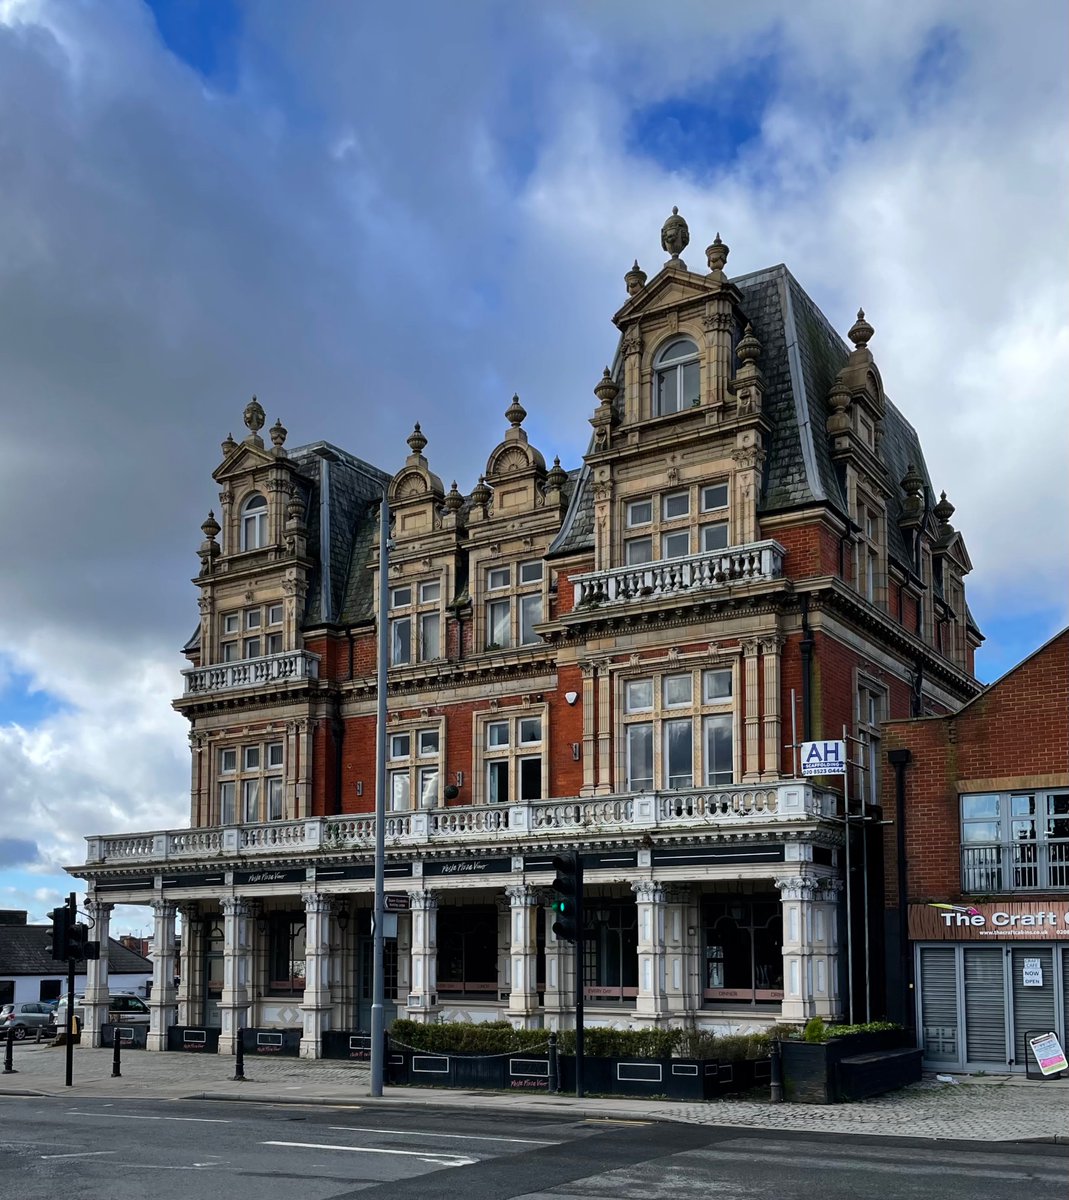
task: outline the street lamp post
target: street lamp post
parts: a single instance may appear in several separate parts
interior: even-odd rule
[[[377,692],[373,937],[370,1084],[370,1096],[381,1097],[383,1092],[385,1044],[384,999],[384,882],[385,850],[387,694],[388,658],[388,626],[389,508],[385,484],[382,488],[379,529],[379,586],[376,687]]]

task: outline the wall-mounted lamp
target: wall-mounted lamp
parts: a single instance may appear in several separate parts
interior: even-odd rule
[[[347,907],[339,910],[336,915],[337,926],[343,935],[346,931],[350,922],[350,911]]]
[[[574,741],[571,745],[572,757],[574,761],[579,761],[580,757],[580,743]]]
[[[261,910],[256,917],[256,928],[259,934],[262,936],[266,934],[268,929],[268,919],[265,913]]]
[[[578,699],[578,693],[574,691],[569,691],[565,693],[565,700],[569,706],[574,706]]]

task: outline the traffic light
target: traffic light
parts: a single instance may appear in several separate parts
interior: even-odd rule
[[[69,908],[65,905],[52,910],[49,914],[52,926],[46,935],[46,946],[50,953],[52,958],[59,961],[65,961],[68,956],[67,952],[71,922],[71,916]]]
[[[65,957],[69,960],[85,961],[88,938],[88,929],[86,925],[78,923],[72,923],[68,926]]]
[[[580,939],[582,924],[582,892],[583,876],[582,863],[578,853],[570,852],[553,857],[552,864],[556,872],[552,887],[556,894],[552,906],[556,918],[552,926],[552,931],[558,939],[574,943]]]

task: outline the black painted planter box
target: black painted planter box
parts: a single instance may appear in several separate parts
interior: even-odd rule
[[[299,1057],[301,1029],[268,1029],[246,1028],[241,1031],[243,1052],[247,1055],[269,1055]]]
[[[330,1030],[324,1032],[322,1039],[321,1054],[323,1058],[357,1061],[370,1061],[371,1053],[371,1035],[357,1030]]]
[[[194,1053],[217,1053],[221,1029],[211,1027],[194,1027],[173,1025],[169,1027],[167,1033],[167,1051]]]
[[[809,1043],[787,1039],[780,1042],[785,1100],[796,1103],[823,1104],[837,1103],[893,1089],[914,1081],[912,1060],[894,1055],[903,1068],[899,1073],[888,1069],[877,1060],[863,1066],[856,1065],[843,1069],[843,1060],[905,1049],[905,1033],[899,1029],[834,1037],[823,1043]],[[881,1084],[878,1091],[868,1090],[878,1074]],[[867,1083],[864,1078],[867,1073],[873,1076]]]
[[[116,1029],[120,1030],[120,1050],[133,1049],[146,1049],[149,1029],[147,1025],[116,1024],[106,1023],[101,1025],[101,1042],[103,1046],[114,1047]]]
[[[769,1081],[771,1060],[750,1060],[732,1063],[676,1059],[625,1059],[586,1057],[584,1061],[584,1092],[607,1095],[664,1097],[681,1100],[702,1100],[743,1091]],[[390,1084],[538,1092],[550,1092],[549,1056],[541,1054],[490,1055],[410,1051],[390,1047],[386,1059],[387,1080]],[[558,1059],[561,1092],[575,1091],[575,1057],[561,1055]]]

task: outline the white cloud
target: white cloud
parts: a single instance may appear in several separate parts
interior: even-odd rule
[[[873,346],[889,392],[920,432],[936,487],[947,489],[976,565],[970,592],[979,619],[1066,606],[1064,537],[1052,554],[1050,528],[1066,511],[1064,380],[1068,364],[1065,9],[1033,1],[1025,21],[1000,4],[871,0],[844,18],[841,4],[771,2],[730,10],[698,0],[665,11],[648,3],[410,6],[256,5],[245,12],[236,89],[223,95],[167,51],[146,8],[135,0],[101,6],[0,3],[0,302],[1,510],[6,513],[0,657],[67,705],[31,728],[0,727],[8,770],[2,795],[28,812],[25,834],[42,848],[42,871],[81,858],[84,833],[180,825],[187,818],[187,749],[169,698],[180,690],[178,649],[197,622],[191,576],[220,443],[254,390],[297,442],[327,438],[387,467],[399,467],[413,421],[422,421],[433,469],[469,491],[492,448],[513,390],[523,397],[533,442],[573,467],[586,446],[593,385],[616,345],[610,315],[624,298],[622,275],[636,255],[651,274],[660,265],[659,226],[674,203],[692,223],[691,265],[719,229],[738,273],[784,260],[842,331],[862,303],[878,331]],[[735,157],[664,162],[630,140],[633,115],[654,103],[716,94],[758,61],[768,100],[757,141]]]

